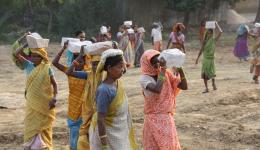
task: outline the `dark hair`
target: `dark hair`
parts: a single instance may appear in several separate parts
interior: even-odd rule
[[[84,31],[80,30],[81,31],[76,31],[75,34],[76,38],[79,34],[86,33]]]
[[[117,55],[115,56],[109,57],[107,58],[104,66],[104,70],[107,71],[109,66],[112,67],[118,65],[121,61],[122,63],[123,59],[122,55]]]

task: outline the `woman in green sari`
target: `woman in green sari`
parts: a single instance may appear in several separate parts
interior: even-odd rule
[[[196,64],[198,64],[199,57],[200,57],[203,52],[202,72],[201,76],[204,81],[205,87],[206,88],[204,92],[202,93],[206,93],[209,92],[208,85],[208,80],[212,79],[212,82],[213,90],[217,90],[217,88],[215,82],[216,73],[215,64],[214,57],[215,59],[215,51],[216,43],[220,37],[222,32],[222,31],[217,22],[216,21],[216,25],[219,31],[216,37],[214,35],[214,30],[212,29],[207,29],[203,42],[203,44],[196,60]]]

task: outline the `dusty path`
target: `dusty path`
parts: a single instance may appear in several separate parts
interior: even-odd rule
[[[188,48],[188,54],[185,68],[189,85],[189,90],[181,92],[177,99],[177,111],[175,115],[175,119],[180,142],[183,150],[255,150],[260,149],[260,85],[251,84],[251,77],[249,73],[249,64],[246,62],[238,62],[233,56],[231,51],[233,48],[233,42],[231,36],[224,36],[221,43],[218,45],[216,58],[217,68],[217,76],[216,80],[218,88],[217,92],[210,90],[210,93],[206,94],[201,93],[204,89],[202,81],[200,78],[200,69],[201,65],[195,66],[194,63],[197,56],[199,45],[195,42],[187,44]],[[9,46],[0,46],[0,110],[0,149],[21,149],[24,111],[23,113],[24,101],[23,97],[25,81],[25,75],[13,65],[9,58]],[[57,108],[57,119],[54,126],[54,142],[55,150],[63,150],[68,148],[68,131],[66,125],[66,110],[67,84],[65,75],[55,69],[55,75],[57,79],[59,87],[59,100]],[[140,73],[139,69],[130,69],[124,78],[131,111],[136,131],[136,136],[140,145],[141,140],[143,117],[143,100],[138,82]],[[52,58],[55,52],[50,49],[59,49],[58,45],[51,45],[49,52]],[[1,107],[8,107],[6,109]]]

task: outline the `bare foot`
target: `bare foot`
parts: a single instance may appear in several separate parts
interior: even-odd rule
[[[211,85],[213,86],[213,90],[217,90],[217,88],[215,84]]]
[[[210,91],[208,89],[204,89],[206,90],[201,93],[208,93]]]

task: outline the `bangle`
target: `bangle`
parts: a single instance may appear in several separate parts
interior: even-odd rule
[[[186,80],[186,78],[184,77],[182,77],[181,80]]]
[[[164,81],[165,80],[165,76],[161,75],[159,75],[158,78],[159,81]]]
[[[78,61],[74,60],[73,63],[73,65],[78,66],[80,65]]]
[[[100,137],[100,139],[108,137],[106,136],[108,135],[103,135],[98,137]]]

